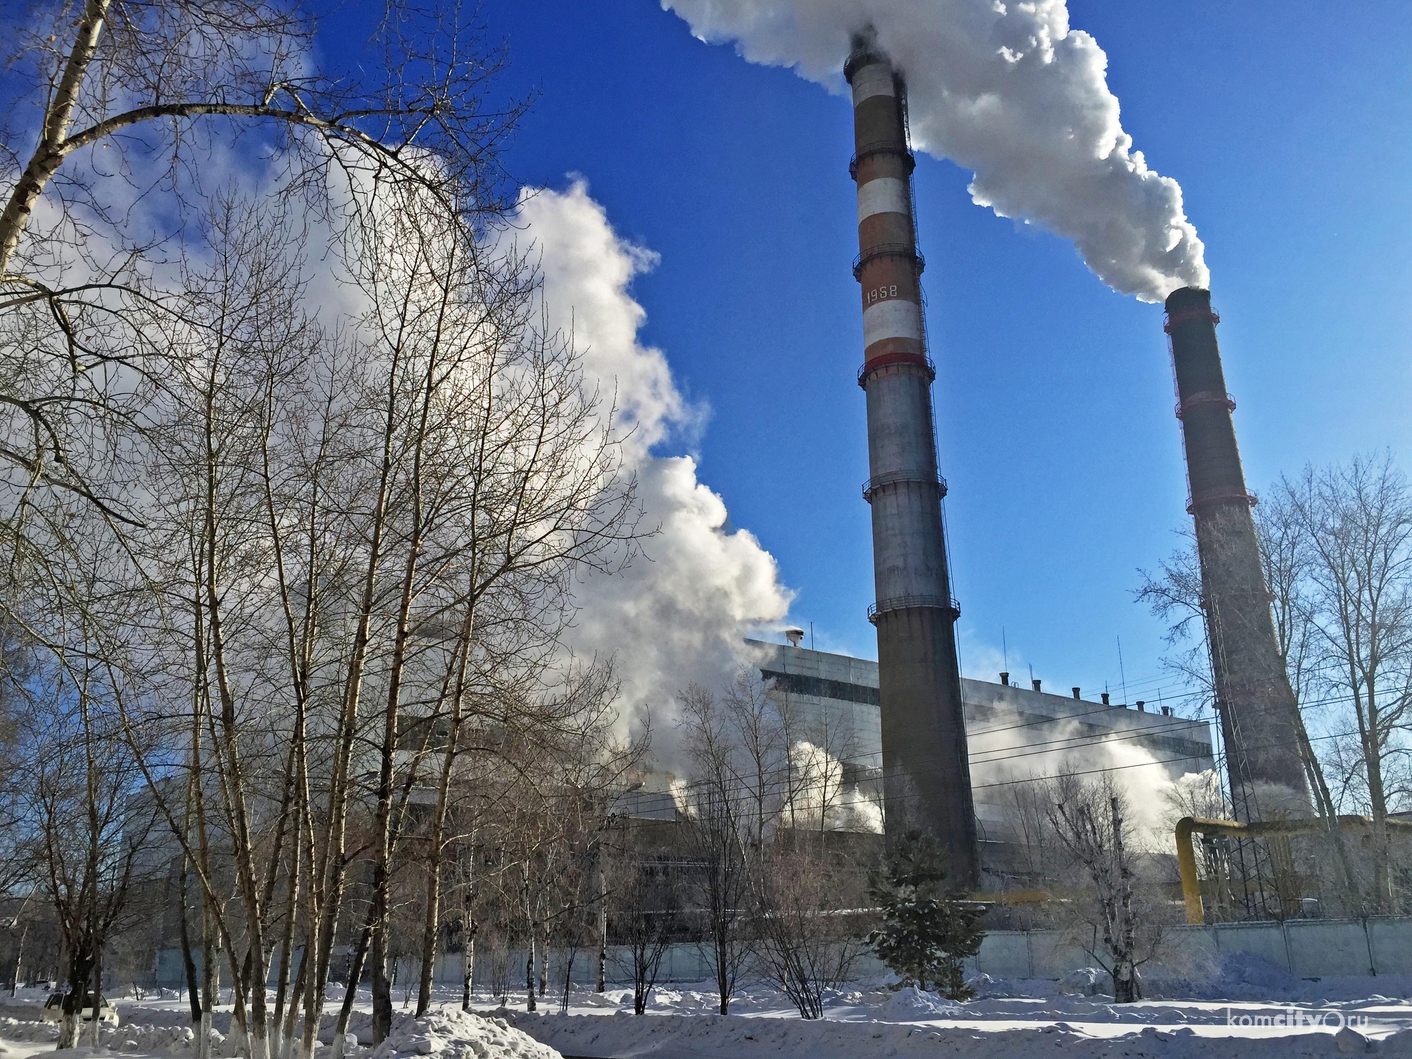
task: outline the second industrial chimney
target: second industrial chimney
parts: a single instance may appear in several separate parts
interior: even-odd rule
[[[1246,488],[1231,415],[1235,406],[1226,389],[1209,290],[1188,287],[1176,290],[1165,301],[1178,398],[1177,414],[1182,424],[1202,581],[1203,605],[1230,783],[1237,817],[1243,821],[1309,815],[1311,807],[1301,753],[1301,729],[1294,695],[1279,650],[1252,512],[1255,501]]]
[[[870,478],[863,490],[872,512],[876,600],[869,613],[878,635],[882,750],[888,831],[894,834],[912,827],[932,831],[948,850],[954,879],[963,887],[977,884],[976,835],[954,625],[959,612],[951,597],[941,506],[946,487],[938,472],[931,393],[934,370],[927,355],[919,278],[924,263],[917,251],[911,196],[912,156],[907,141],[905,87],[887,57],[866,37],[858,37],[844,70],[853,92],[856,152],[850,169],[856,181],[860,251],[853,270],[862,287],[865,361],[858,380],[866,393]]]

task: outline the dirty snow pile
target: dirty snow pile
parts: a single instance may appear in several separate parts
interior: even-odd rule
[[[36,1042],[57,1041],[59,1029],[57,1025],[42,1022],[18,1020],[10,1017],[0,1017],[0,1038],[11,1041]]]
[[[483,1016],[459,1011],[443,1011],[420,1018],[405,1016],[395,1022],[389,1037],[369,1055],[367,1059],[510,1059],[563,1059],[558,1052],[508,1024],[504,1018]]]

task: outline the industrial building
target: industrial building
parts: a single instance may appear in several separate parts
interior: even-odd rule
[[[1006,683],[961,678],[981,872],[994,884],[1014,878],[1024,839],[1014,831],[1013,791],[1031,777],[1070,771],[1096,776],[1120,771],[1130,791],[1216,769],[1209,722],[1176,716],[1170,707],[1142,702],[1116,704],[1105,692],[1095,701],[1076,687],[1061,695],[1043,691],[1040,680],[1019,688],[1003,673]],[[879,664],[870,660],[751,639],[762,677],[797,716],[802,731],[825,733],[831,752],[843,762],[843,782],[875,798],[885,776]]]

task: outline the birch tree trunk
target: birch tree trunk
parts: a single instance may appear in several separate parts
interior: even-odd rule
[[[1113,974],[1115,990],[1115,1002],[1123,1003],[1137,1000],[1135,965],[1136,940],[1133,903],[1132,874],[1126,858],[1123,839],[1123,822],[1118,798],[1113,796],[1110,800],[1112,820],[1115,869],[1118,879],[1118,942]]]
[[[211,1037],[213,1030],[213,1012],[215,1004],[219,1003],[219,982],[216,955],[214,916],[209,909],[209,898],[203,901],[202,928],[202,1007],[198,1043],[199,1059],[211,1059]]]
[[[476,833],[473,829],[470,838],[469,867],[461,904],[463,949],[462,966],[462,1011],[470,1011],[474,989],[475,947],[478,924],[474,916],[476,873]]]
[[[608,926],[608,917],[607,904],[608,892],[606,868],[603,863],[603,852],[600,846],[598,869],[598,920],[595,987],[597,993],[602,994],[606,988],[606,969]]]
[[[59,83],[49,103],[40,140],[0,215],[0,277],[8,273],[20,238],[44,189],[65,158],[64,142],[68,134],[83,82],[97,49],[104,27],[110,0],[87,0],[77,24],[73,43]]]
[[[192,1024],[193,1028],[199,1027],[201,1016],[201,993],[191,940],[188,919],[189,910],[187,877],[188,873],[188,857],[183,855],[180,862],[179,899],[179,937]]]
[[[530,868],[527,862],[523,867],[522,899],[524,904],[527,926],[525,938],[526,942],[526,965],[525,970],[526,1010],[532,1012],[536,1010],[535,972],[536,942],[539,927],[536,921],[530,891]]]
[[[457,754],[465,691],[466,676],[474,629],[474,604],[467,609],[458,641],[454,664],[456,668],[449,723],[437,791],[437,798],[428,836],[427,884],[421,952],[422,956],[416,1017],[425,1016],[431,1001],[433,968],[440,923],[441,879],[441,866],[446,843],[445,834],[452,776]],[[463,998],[463,1008],[469,1008],[467,993]]]
[[[285,1059],[288,1045],[288,1038],[283,1029],[286,1004],[289,997],[290,978],[293,973],[293,950],[301,873],[301,861],[302,845],[297,836],[290,846],[287,889],[284,911],[284,924],[279,944],[279,955],[276,970],[276,994],[271,1036],[271,1052],[274,1059]]]
[[[347,1034],[368,951],[372,927],[371,913],[360,934],[349,968],[347,986],[336,1024],[334,1038],[334,1051],[335,1059],[341,1059],[344,1039]]]
[[[474,982],[475,943],[474,928],[467,925],[463,929],[462,980],[462,997],[461,1006],[463,1011],[470,1011],[473,994]]]

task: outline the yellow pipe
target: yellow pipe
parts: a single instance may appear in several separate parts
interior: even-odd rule
[[[1206,818],[1184,817],[1176,824],[1175,839],[1185,907],[1189,924],[1204,925],[1205,917],[1192,839],[1193,833],[1230,835],[1236,837],[1259,837],[1269,835],[1292,835],[1314,833],[1327,829],[1325,821],[1319,818],[1276,820],[1247,824],[1236,821]],[[1369,817],[1348,815],[1335,818],[1342,827],[1371,828],[1375,822]],[[1385,825],[1392,829],[1412,830],[1412,821],[1385,819]]]
[[[1051,895],[1048,891],[1038,890],[1025,890],[998,894],[978,895],[982,900],[992,900],[1000,904],[1010,905],[1029,904],[1038,904],[1047,902],[1051,899]]]
[[[1192,832],[1196,822],[1195,818],[1185,816],[1176,824],[1175,837],[1179,869],[1187,919],[1189,924],[1203,924],[1205,920],[1200,884],[1192,841]]]

